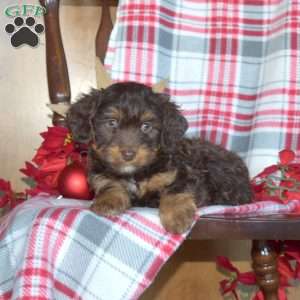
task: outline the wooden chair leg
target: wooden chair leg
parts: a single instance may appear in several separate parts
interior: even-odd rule
[[[252,246],[252,252],[253,268],[257,279],[257,283],[259,287],[263,293],[266,300],[278,300],[279,274],[277,268],[277,254],[274,248],[270,242],[263,240],[254,240]]]
[[[110,36],[111,32],[113,28],[113,23],[110,12],[110,6],[117,6],[118,2],[119,1],[106,0],[102,0],[101,3],[102,12],[101,13],[101,19],[99,27],[96,36],[95,47],[96,45],[96,56],[100,58],[100,59],[103,65],[104,61]]]
[[[56,104],[63,102],[70,103],[71,93],[67,66],[60,29],[59,16],[59,0],[40,0],[40,4],[46,8],[46,13],[44,17],[45,27],[46,49],[47,70],[48,86],[50,99],[51,103]],[[55,113],[54,113],[52,121],[54,125],[65,125],[65,118]]]

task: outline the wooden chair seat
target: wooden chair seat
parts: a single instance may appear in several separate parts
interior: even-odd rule
[[[252,248],[253,268],[257,277],[257,282],[264,294],[266,300],[273,300],[278,299],[277,294],[279,282],[279,276],[277,270],[277,254],[269,240],[296,240],[300,239],[300,218],[296,216],[290,215],[288,216],[243,217],[225,217],[217,216],[201,217],[188,237],[188,239],[199,240],[205,240],[209,239],[222,240],[227,239],[252,240],[253,244]],[[46,7],[47,13],[45,16],[46,40],[46,48],[47,70],[49,93],[51,103],[70,102],[70,87],[67,66],[60,31],[59,20],[58,16],[59,12],[59,0],[40,0],[41,4]],[[96,54],[103,62],[107,46],[108,40],[113,26],[109,11],[109,6],[116,6],[119,2],[115,0],[101,0],[102,12],[101,23],[96,38]],[[63,125],[65,119],[54,113],[53,120],[53,125]]]
[[[259,217],[221,216],[216,215],[216,216],[212,215],[201,217],[193,229],[189,237],[191,239],[220,239],[243,240],[300,240],[300,233],[297,229],[300,225],[300,220],[299,216],[293,215],[283,216],[279,215],[263,216]]]

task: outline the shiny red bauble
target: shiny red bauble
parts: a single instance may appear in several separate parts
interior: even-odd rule
[[[87,177],[87,172],[85,166],[78,162],[73,162],[65,167],[61,172],[58,178],[58,190],[63,197],[81,199],[88,200],[92,199],[93,195],[89,188]]]

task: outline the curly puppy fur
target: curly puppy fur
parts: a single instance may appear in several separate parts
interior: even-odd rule
[[[67,116],[67,120],[75,141],[89,143],[90,147],[88,159],[89,181],[95,192],[95,198],[91,207],[95,213],[103,215],[113,215],[122,213],[131,206],[140,206],[159,207],[160,218],[163,225],[169,232],[182,233],[190,227],[194,219],[197,207],[212,204],[230,204],[234,205],[250,202],[252,197],[247,168],[239,157],[235,154],[209,142],[198,139],[190,139],[183,137],[188,125],[186,120],[180,113],[177,106],[171,102],[167,95],[153,92],[152,89],[142,84],[131,82],[114,84],[103,90],[93,90],[71,106]]]

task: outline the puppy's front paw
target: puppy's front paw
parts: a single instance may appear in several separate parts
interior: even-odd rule
[[[169,232],[177,234],[180,234],[184,232],[189,229],[192,224],[193,223],[196,211],[196,207],[193,195],[188,193],[180,193],[172,195],[170,194],[165,195],[160,199],[160,203],[159,212],[161,222],[165,229]]]
[[[97,214],[100,215],[111,216],[120,214],[126,211],[130,206],[130,200],[128,194],[124,191],[115,191],[111,190],[113,191],[107,191],[97,195],[93,202],[91,206],[91,210]]]

